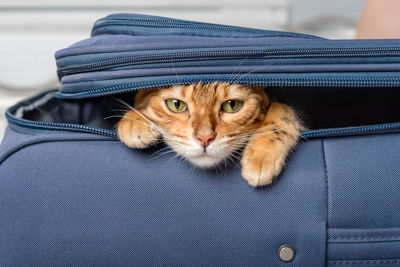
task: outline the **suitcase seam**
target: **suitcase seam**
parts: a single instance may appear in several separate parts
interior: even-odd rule
[[[337,265],[347,265],[364,264],[362,265],[369,264],[400,264],[400,259],[383,259],[381,260],[348,260],[332,261],[328,261],[328,265],[330,266]]]
[[[23,150],[24,149],[34,145],[45,143],[58,142],[70,142],[97,141],[117,142],[119,140],[113,140],[95,139],[91,140],[83,139],[72,139],[70,140],[45,140],[29,143],[25,144],[14,149],[5,154],[0,160],[0,166],[10,157],[16,153]]]

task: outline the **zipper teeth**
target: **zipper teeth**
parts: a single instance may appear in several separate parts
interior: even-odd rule
[[[246,27],[227,25],[203,22],[185,20],[181,19],[168,18],[164,17],[153,17],[151,16],[146,18],[140,17],[135,17],[131,15],[131,17],[106,17],[97,21],[92,29],[92,33],[98,28],[111,25],[132,26],[139,26],[162,27],[168,27],[191,28],[195,29],[216,30],[220,30],[228,32],[238,32],[258,34],[263,34],[263,36],[298,37],[302,38],[315,39],[324,39],[320,37],[307,34],[279,31],[260,29]]]
[[[260,29],[248,28],[236,26],[220,25],[208,23],[197,22],[191,21],[177,20],[165,18],[166,19],[147,19],[119,18],[107,19],[107,18],[98,21],[93,28],[92,32],[101,27],[112,25],[121,25],[125,25],[127,21],[130,24],[125,26],[142,26],[163,27],[167,26],[171,27],[190,28],[198,29],[215,30],[219,30],[235,32],[255,33],[266,34],[276,34],[282,36],[301,36],[307,38],[319,38],[314,36],[303,34],[290,33],[278,31],[273,31]]]
[[[93,30],[97,29],[101,27],[117,24],[114,22],[120,23],[128,21],[129,22],[134,22],[127,26],[141,25],[150,26],[168,26],[177,27],[192,28],[196,28],[216,30],[226,30],[238,32],[260,33],[264,33],[273,32],[273,31],[264,30],[260,29],[254,29],[231,26],[215,25],[205,23],[197,22],[190,22],[190,23],[182,21],[168,20],[169,19],[159,20],[143,19],[139,20],[135,19],[130,19],[115,19],[102,21],[102,20],[98,21],[94,27]]]
[[[338,129],[334,129],[316,130],[306,131],[301,134],[301,137],[306,139],[309,138],[316,138],[336,136],[341,136],[349,134],[362,133],[371,133],[371,134],[378,131],[393,130],[399,130],[400,128],[400,123],[390,123],[386,124],[378,125],[365,126],[346,128]]]
[[[197,54],[196,52],[180,53],[173,53],[165,55],[153,55],[138,57],[131,57],[102,61],[95,63],[72,66],[68,68],[60,69],[58,73],[69,73],[79,68],[87,69],[92,68],[100,68],[117,64],[128,64],[135,60],[135,64],[146,62],[154,63],[158,60],[176,60],[171,57],[178,56],[205,56],[204,60],[212,59],[216,56],[225,57],[231,55],[236,58],[240,55],[247,56],[285,56],[290,55],[291,57],[302,56],[301,54],[293,55],[289,53],[298,53],[299,50],[289,50],[275,50],[219,51],[212,52],[206,51],[202,54]],[[245,79],[249,84],[258,85],[263,85],[267,82],[281,86],[292,86],[301,84],[308,86],[317,86],[321,84],[326,83],[333,87],[345,84],[353,86],[376,86],[376,84],[387,86],[398,86],[400,79],[380,78],[382,79],[372,79],[376,82],[359,80],[332,79],[328,80],[318,79],[295,79],[274,81],[270,79],[251,79]],[[117,138],[117,132],[110,130],[77,124],[30,121],[17,118],[7,112],[6,115],[7,119],[14,123],[23,127],[41,129],[74,131],[97,134]],[[155,20],[149,19],[133,19],[125,18],[118,21],[131,21],[141,25],[146,25],[159,26],[159,24],[191,28],[199,28],[219,30],[225,30],[241,32],[266,33],[275,33],[272,31],[267,31],[263,30],[210,24],[198,22],[188,22],[170,19]],[[338,129],[332,129],[308,131],[302,133],[302,139],[334,136],[358,133],[365,133],[386,130],[400,129],[400,123],[390,123],[392,124],[377,125]],[[353,55],[359,52],[363,52],[362,56],[372,56],[367,53],[374,53],[379,56],[386,55],[394,55],[390,53],[398,53],[400,49],[395,47],[384,48],[386,49],[366,48],[337,48],[308,49],[300,50],[308,57],[321,55],[325,53],[330,53],[323,56],[339,56],[333,54],[339,52],[342,57],[344,52]],[[162,82],[144,82],[133,84],[120,85],[91,90],[80,94],[81,95],[99,96],[114,93],[120,93],[133,91],[139,89],[144,89],[165,86],[169,86],[182,84],[182,81],[172,82],[160,81]],[[108,23],[100,20],[95,26],[93,30],[107,25]],[[304,37],[317,38],[317,37],[304,35]],[[193,83],[193,80],[187,80],[186,83]],[[285,34],[283,31],[278,34]],[[200,80],[207,82],[207,79]],[[311,56],[309,53],[315,53]],[[149,58],[153,60],[146,60]]]
[[[10,123],[22,127],[30,129],[46,130],[65,131],[88,133],[106,136],[114,138],[118,138],[118,135],[116,131],[97,127],[78,124],[66,123],[60,123],[37,121],[32,121],[18,118],[11,114],[11,110],[7,110],[5,115]],[[376,125],[351,127],[334,129],[324,129],[304,131],[301,134],[301,138],[306,140],[308,139],[330,137],[351,135],[352,134],[371,134],[386,131],[400,131],[400,122],[390,123]],[[21,104],[17,105],[11,109],[20,108]]]
[[[118,134],[114,131],[90,126],[86,126],[77,124],[57,123],[42,122],[19,119],[7,112],[6,116],[9,121],[17,125],[28,128],[37,129],[53,130],[62,131],[69,131],[89,133],[101,135],[110,137],[114,138],[118,138]],[[301,133],[301,138],[306,140],[308,139],[328,137],[342,136],[352,134],[369,134],[375,133],[380,131],[391,130],[400,130],[400,123],[388,123],[390,124],[377,125],[354,127],[349,128],[337,129],[315,130],[305,131]]]
[[[119,85],[103,88],[91,90],[83,93],[74,94],[74,97],[97,96],[109,95],[119,93],[126,93],[134,91],[161,87],[195,83],[200,81],[197,79],[189,79],[185,80],[181,80],[172,82],[171,81],[149,82],[141,82],[134,84]],[[318,138],[338,136],[343,136],[351,134],[366,134],[379,131],[400,129],[400,123],[392,123],[388,124],[356,127],[337,129],[316,130],[306,131],[301,134],[301,137],[305,139],[312,138]],[[367,86],[375,87],[380,86],[390,87],[399,86],[400,82],[400,78],[398,79],[383,78],[377,79],[375,77],[374,81],[361,81],[363,80],[355,81],[348,81],[348,85],[356,87]],[[313,86],[320,86],[322,82],[331,87],[336,87],[343,86],[343,82],[338,82],[337,79],[325,81],[323,80],[317,80],[311,81],[308,79],[301,79],[303,82],[302,86],[306,85]],[[276,86],[299,86],[299,83],[294,81],[286,81],[286,83],[282,83],[282,81],[273,81],[275,82],[267,85]],[[248,85],[265,86],[266,82],[265,79],[256,79],[246,79]],[[107,135],[113,137],[117,137],[117,133],[108,131]],[[206,83],[216,81],[212,79],[200,79],[201,81]],[[62,98],[68,98],[66,95],[58,94]]]
[[[296,49],[255,50],[239,50],[217,51],[179,52],[181,53],[158,54],[139,56],[132,56],[114,59],[105,60],[93,63],[73,65],[59,69],[58,72],[59,76],[81,72],[91,71],[100,69],[143,64],[164,63],[173,61],[178,62],[194,60],[236,59],[248,58],[298,58],[306,56],[307,58],[323,56],[325,57],[366,56],[399,56],[400,48],[396,47],[378,48],[318,48]]]
[[[313,78],[272,78],[244,77],[235,82],[255,86],[278,86],[287,87],[291,86],[314,87],[376,87],[394,87],[400,85],[400,78],[383,78],[361,79],[348,78],[350,79],[338,78],[319,79]],[[230,82],[230,78],[221,78],[217,80],[212,78],[200,78],[167,80],[157,81],[147,81],[117,85],[101,88],[89,90],[84,92],[73,93],[69,94],[61,93],[56,94],[61,98],[80,98],[89,97],[110,95],[118,93],[126,93],[142,89],[151,89],[161,87],[174,86],[186,84],[191,84],[201,82],[205,83],[220,82]]]
[[[15,124],[23,127],[36,129],[55,130],[75,131],[79,132],[90,133],[117,138],[118,134],[114,131],[95,127],[91,126],[87,126],[78,124],[62,123],[56,123],[36,121],[31,121],[17,118],[12,115],[8,112],[6,112],[6,116],[8,120]]]

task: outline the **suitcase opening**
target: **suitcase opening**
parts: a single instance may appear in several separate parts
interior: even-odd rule
[[[271,100],[284,102],[296,108],[307,126],[310,130],[370,125],[400,122],[400,106],[398,102],[400,98],[399,88],[317,88],[281,87],[279,88],[268,88],[267,92]],[[113,130],[121,115],[128,109],[120,100],[132,105],[134,100],[133,93],[86,99],[68,100],[55,98],[55,90],[34,101],[27,101],[14,111],[14,116],[25,120],[58,123],[68,123],[92,126]]]

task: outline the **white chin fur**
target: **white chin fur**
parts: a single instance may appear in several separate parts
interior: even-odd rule
[[[209,168],[213,167],[217,165],[221,162],[222,159],[219,159],[215,157],[205,154],[200,156],[194,157],[185,157],[187,160],[198,167],[203,168]]]
[[[197,143],[193,140],[189,141],[184,145],[181,143],[177,143],[166,140],[167,143],[181,156],[186,159],[192,164],[198,167],[203,168],[210,168],[214,167],[220,163],[225,158],[229,157],[232,148],[225,143],[224,140],[217,140],[210,145],[207,149],[207,153],[203,153],[203,148]]]

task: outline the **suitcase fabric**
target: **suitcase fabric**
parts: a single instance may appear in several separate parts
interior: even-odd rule
[[[0,148],[0,241],[0,265],[117,265],[314,266],[400,266],[400,108],[398,104],[400,80],[400,40],[329,40],[307,35],[251,29],[132,14],[114,14],[96,22],[91,37],[56,53],[59,76],[63,86],[58,90],[48,91],[12,107],[7,112],[9,126]],[[195,169],[168,155],[157,155],[158,147],[140,151],[129,149],[119,142],[111,120],[104,120],[119,107],[116,98],[131,101],[136,90],[199,82],[221,81],[266,86],[269,93],[280,100],[295,103],[304,113],[310,130],[303,132],[301,145],[290,157],[286,167],[275,184],[267,188],[250,188],[240,176],[240,167],[233,166],[221,171],[207,171]],[[279,249],[287,244],[295,250],[293,261],[285,262],[279,258]]]

